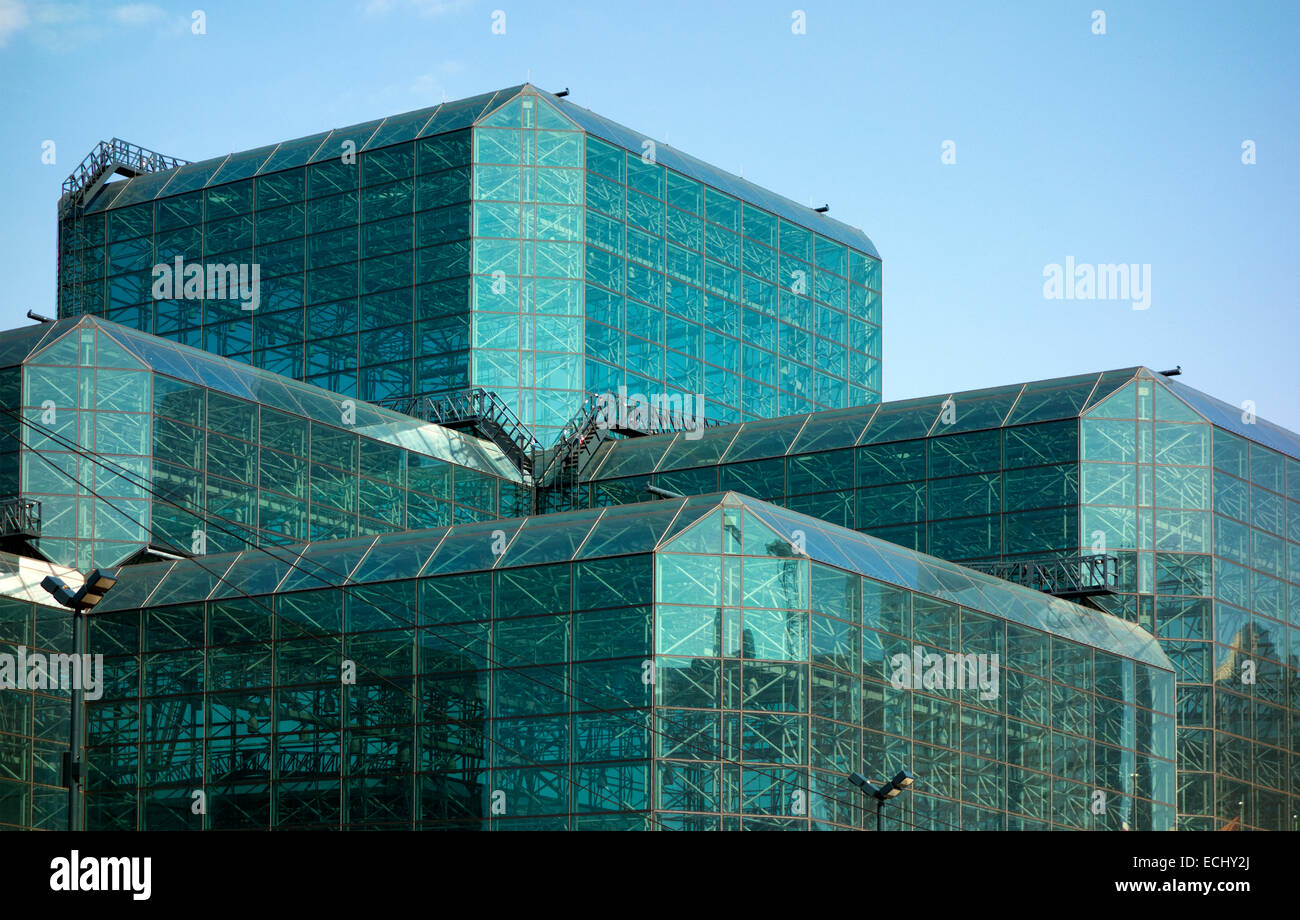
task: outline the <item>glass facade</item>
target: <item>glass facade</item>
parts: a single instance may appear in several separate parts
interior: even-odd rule
[[[371,400],[464,387],[469,383],[470,124],[495,96],[488,94],[456,105],[328,133],[108,185],[88,204],[84,217],[62,217],[60,316],[88,313],[349,396]],[[172,266],[179,257],[183,264],[258,266],[260,286],[256,310],[205,285],[187,297],[155,297],[153,266]]]
[[[613,393],[625,385],[629,393],[703,395],[708,418],[727,423],[880,401],[880,260],[697,181],[636,153],[588,136],[586,148],[586,334],[588,345],[586,388],[593,393]]]
[[[22,666],[38,656],[67,655],[74,649],[69,611],[55,605],[39,583],[44,577],[54,575],[75,588],[82,582],[78,572],[0,551],[0,678],[6,681],[0,688],[0,829],[60,829],[67,826],[68,790],[63,786],[62,757],[67,750],[70,731],[70,694],[66,688],[51,687],[45,676],[55,671],[48,663],[38,671]],[[17,683],[20,669],[27,677]]]
[[[1168,828],[1174,820],[1173,674],[1157,643],[1131,624],[741,496],[716,496],[457,526],[440,530],[131,567],[92,618],[90,648],[105,654],[108,691],[87,707],[87,827],[130,828],[810,829],[871,827],[849,770],[916,771],[917,789],[891,809],[891,828]],[[913,648],[1001,657],[999,690],[897,687],[890,659]]]
[[[9,428],[5,463],[21,475],[12,494],[42,503],[41,535],[34,545],[51,561],[83,569],[118,564],[149,546],[183,554],[231,551],[248,545],[342,538],[514,515],[529,510],[532,500],[517,471],[493,444],[93,318],[62,321],[40,340],[36,352],[13,349],[11,381],[21,380],[21,431],[14,431],[19,414],[6,406],[0,413]]]
[[[1300,803],[1300,547],[1300,468],[1292,435],[1289,455],[1217,426],[1191,406],[1207,405],[1184,386],[1175,390],[1154,379],[1138,378],[1084,414],[1081,425],[1083,538],[1121,557],[1121,595],[1101,599],[1106,608],[1155,632],[1177,670],[1179,722],[1179,807],[1183,828],[1212,829],[1236,818],[1244,827],[1295,830]],[[1252,421],[1240,429],[1284,448],[1289,445]]]
[[[1079,552],[1079,411],[1110,393],[1136,371],[1129,370],[923,398],[835,412],[821,412],[709,429],[693,440],[684,433],[614,441],[586,467],[580,502],[588,506],[646,500],[648,484],[688,495],[730,488],[948,560],[973,561],[1050,553],[1070,556]]]
[[[648,484],[685,494],[731,488],[946,559],[966,562],[1106,552],[1118,559],[1119,591],[1092,599],[1100,608],[1155,632],[1179,672],[1180,822],[1187,829],[1214,829],[1237,817],[1246,828],[1293,829],[1300,804],[1300,492],[1300,437],[1143,368],[1090,375],[712,429],[694,442],[679,434],[613,441],[588,465],[581,500],[590,505],[644,501]]]
[[[880,392],[881,267],[875,248],[864,234],[528,85],[104,185],[88,202],[60,217],[60,317],[88,313],[368,402],[482,386],[500,394],[545,447],[579,408],[585,395],[625,387],[644,394],[704,394],[709,417],[729,421],[876,402]],[[157,267],[184,267],[242,266],[259,272],[257,307],[206,280],[191,291],[155,287]]]
[[[474,129],[473,348],[473,380],[504,399],[541,442],[549,443],[549,435],[567,422],[583,398],[584,331],[583,326],[583,132],[535,94],[522,94],[480,121]]]

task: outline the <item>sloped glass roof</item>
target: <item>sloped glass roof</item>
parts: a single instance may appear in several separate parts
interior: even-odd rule
[[[722,493],[706,497],[723,506],[741,506],[747,511],[745,528],[749,527],[749,514],[766,524],[775,537],[789,542],[795,531],[801,531],[808,556],[814,560],[999,616],[1017,623],[1166,669],[1173,668],[1155,639],[1138,626],[1100,612],[951,563],[752,498],[735,493]],[[672,552],[681,542],[687,545],[692,530],[708,525],[702,522],[659,545],[659,552]]]
[[[380,119],[289,140],[248,151],[236,152],[162,171],[106,184],[87,206],[89,212],[165,197],[196,189],[301,166],[334,155],[345,139],[354,142],[358,151],[371,150],[470,126],[486,112],[518,94],[524,86],[520,85]]]
[[[764,459],[790,455],[1077,417],[1082,406],[1110,394],[1141,369],[1135,368],[1011,385],[997,388],[959,392],[747,422],[707,429],[694,444],[702,445],[712,440],[729,444],[719,463]],[[582,475],[585,481],[640,475],[671,469],[684,469],[704,464],[687,462],[707,451],[706,446],[683,451],[684,434],[663,434],[605,442]],[[944,422],[944,408],[951,399],[954,422]]]
[[[1156,374],[1154,379],[1208,421],[1235,434],[1285,454],[1293,459],[1300,460],[1300,435],[1256,415],[1251,423],[1244,422],[1242,407],[1231,405],[1173,379]]]
[[[709,428],[695,442],[673,433],[607,441],[581,475],[584,481],[611,479],[706,465],[761,459],[962,432],[1075,418],[1085,415],[1137,376],[1153,379],[1208,422],[1300,460],[1300,435],[1257,416],[1252,424],[1244,422],[1241,409],[1142,366],[990,389],[958,392],[851,408],[822,411]],[[944,423],[944,404],[952,399],[955,419],[951,425]],[[705,459],[722,444],[728,445],[719,460]]]
[[[355,406],[355,422],[347,428],[358,434],[518,483],[523,481],[520,472],[493,443],[336,393],[126,327],[88,314],[18,331],[34,333],[28,336],[0,337],[0,366],[41,362],[42,354],[59,347],[60,340],[75,329],[94,328],[152,371],[338,428],[342,403],[345,399]],[[38,330],[49,332],[38,337],[33,334]]]
[[[766,552],[774,543],[789,545],[795,531],[803,531],[807,555],[813,560],[1002,617],[1011,621],[1163,668],[1173,669],[1155,639],[1134,624],[974,571],[733,492],[627,505],[368,537],[201,557],[201,562],[188,560],[124,567],[119,585],[105,596],[96,613],[236,596],[256,591],[267,593],[373,583],[377,581],[488,570],[648,552],[723,552],[725,538],[719,507],[743,512],[746,551]],[[492,552],[493,535],[499,530],[507,541],[504,553]]]
[[[61,579],[74,591],[84,583],[84,577],[76,570],[37,559],[0,552],[0,596],[33,602],[58,609],[64,609],[54,601],[51,595],[41,587],[41,580],[52,575]]]
[[[665,143],[655,141],[655,159],[658,163],[723,192],[727,193],[855,249],[879,258],[879,253],[870,238],[860,230],[703,161]],[[639,155],[648,136],[576,105],[563,98],[545,94],[568,118],[588,133]]]
[[[356,125],[349,126],[248,151],[237,152],[126,180],[107,183],[87,205],[87,213],[134,204],[248,177],[304,165],[336,154],[344,140],[354,141],[357,151],[368,151],[471,126],[524,91],[542,98],[574,125],[595,136],[640,155],[647,136],[554,95],[524,84]],[[656,159],[662,165],[846,245],[879,258],[879,253],[868,236],[862,231],[709,164],[664,143],[656,142]]]
[[[0,332],[0,368],[14,367],[22,364],[27,357],[48,343],[62,336],[76,320],[72,318],[49,323],[41,323]]]

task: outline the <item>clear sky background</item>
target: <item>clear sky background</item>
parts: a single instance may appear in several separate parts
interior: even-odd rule
[[[1253,399],[1259,415],[1300,431],[1300,230],[1300,3],[1290,2],[887,2],[522,2],[515,0],[327,0],[309,3],[190,0],[186,3],[0,2],[0,155],[6,179],[0,222],[0,329],[23,325],[26,310],[55,313],[56,203],[62,181],[99,140],[114,136],[194,161],[525,82],[553,91],[570,87],[570,100],[806,204],[830,203],[832,216],[865,229],[884,259],[884,398],[897,399],[1133,365],[1184,368],[1182,381],[1234,404]],[[1127,301],[1044,299],[1044,266],[1076,262],[1151,265],[1150,308],[1135,311]],[[206,35],[190,29],[195,7],[206,13]],[[42,143],[55,141],[56,163],[42,164]],[[1106,12],[1105,35],[1093,34],[1095,9]],[[1255,142],[1256,164],[1241,162],[1245,140]],[[796,8],[806,15],[806,35],[792,31]],[[941,162],[944,141],[955,143],[956,163]],[[496,9],[505,12],[505,35],[491,31]]]

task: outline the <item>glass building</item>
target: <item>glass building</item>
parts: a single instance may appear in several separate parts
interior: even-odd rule
[[[1287,829],[1300,810],[1300,436],[1141,367],[881,404],[881,261],[861,232],[527,84],[192,164],[116,141],[102,143],[66,182],[59,206],[59,320],[0,335],[0,652],[66,649],[71,625],[34,576],[120,565],[120,580],[90,618],[90,652],[105,655],[106,692],[85,704],[85,825],[100,828],[814,829],[874,827],[872,808],[846,776],[914,772],[918,783],[886,809],[892,827],[926,829]],[[55,827],[69,818],[57,763],[71,710],[61,691],[0,689],[0,826]],[[701,397],[707,428],[648,435],[634,425],[602,425],[592,406],[610,392],[628,401]]]
[[[40,531],[30,545],[49,561],[82,569],[119,564],[156,550],[184,554],[231,551],[251,545],[351,537],[528,513],[532,498],[518,471],[495,444],[86,315],[0,334],[0,497],[40,504]]]
[[[846,775],[864,765],[884,776],[908,766],[925,779],[887,810],[891,828],[1171,828],[1174,823],[1174,681],[1171,663],[1148,633],[1127,622],[743,496],[722,494],[128,567],[91,620],[91,648],[106,655],[107,692],[87,706],[88,828],[852,829],[875,817]],[[995,683],[943,688],[898,680],[895,660],[921,650],[991,661]]]
[[[627,390],[650,395],[703,395],[708,417],[726,422],[873,403],[881,392],[881,275],[879,255],[864,233],[554,96],[526,85],[187,165],[116,142],[102,145],[70,180],[60,210],[59,316],[91,314],[369,402],[482,386],[495,392],[546,447],[591,393]],[[257,302],[235,297],[216,267],[258,269]],[[207,269],[201,283],[182,291],[185,266]],[[155,289],[159,268],[176,271],[175,286]],[[126,161],[131,179],[105,182]]]
[[[1090,603],[1154,632],[1179,673],[1180,826],[1208,830],[1238,817],[1245,827],[1291,830],[1300,811],[1300,536],[1300,436],[1143,367],[710,429],[693,441],[683,434],[608,441],[584,469],[576,501],[595,506],[646,500],[646,486],[687,494],[733,489],[943,558],[972,564],[1113,554],[1118,566],[1116,590],[1093,597]]]

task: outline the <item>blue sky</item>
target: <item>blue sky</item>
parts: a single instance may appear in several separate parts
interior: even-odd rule
[[[512,3],[508,0],[345,0],[309,3],[215,2],[121,4],[0,0],[0,152],[8,179],[0,236],[0,329],[25,324],[25,311],[55,312],[55,206],[61,182],[98,140],[116,136],[186,159],[203,159],[530,80],[543,89],[571,88],[571,100],[800,201],[831,204],[831,215],[866,230],[884,258],[884,396],[895,399],[1138,364],[1185,369],[1182,381],[1235,404],[1252,399],[1259,415],[1300,431],[1297,217],[1300,205],[1300,4],[1163,2],[883,3],[786,2]],[[1077,264],[1149,264],[1150,307],[1136,311],[1128,301],[1045,299],[1044,268],[1069,258]],[[206,15],[206,34],[190,29],[196,3]],[[42,143],[55,141],[56,163],[42,164]],[[805,12],[806,34],[794,34],[794,10]],[[505,12],[505,35],[491,30],[496,10]],[[1246,140],[1254,141],[1255,164],[1241,162]],[[944,141],[954,142],[955,163],[942,163]],[[1097,8],[1105,12],[1105,34],[1093,33]]]

